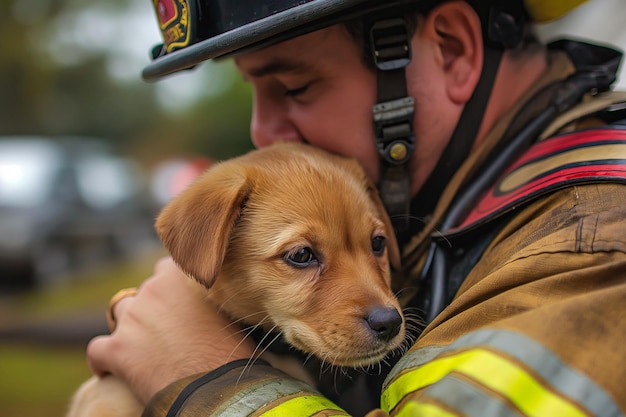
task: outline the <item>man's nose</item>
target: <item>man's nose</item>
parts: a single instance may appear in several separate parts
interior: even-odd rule
[[[298,130],[284,109],[277,105],[273,105],[269,103],[255,103],[252,114],[250,130],[253,143],[257,148],[269,145],[277,141],[302,141],[302,138]]]

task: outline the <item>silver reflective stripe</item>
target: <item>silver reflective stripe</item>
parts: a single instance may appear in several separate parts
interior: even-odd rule
[[[385,382],[384,389],[398,376],[405,370],[418,367],[430,361],[439,354],[459,349],[477,346],[486,346],[514,357],[548,382],[555,389],[563,395],[570,398],[587,409],[595,416],[618,417],[625,417],[609,395],[593,381],[579,371],[572,369],[548,349],[534,340],[519,333],[506,330],[492,329],[485,329],[470,333],[458,339],[452,344],[448,346],[425,347],[416,351],[407,353],[398,363],[392,371]],[[445,402],[453,405],[454,401],[449,400]],[[622,363],[615,366],[623,366]]]
[[[248,386],[222,404],[220,408],[216,410],[213,416],[236,417],[245,417],[274,401],[283,397],[299,393],[320,395],[306,384],[297,380],[273,378]]]
[[[415,351],[411,351],[405,354],[395,365],[385,379],[383,386],[383,390],[404,370],[414,369],[434,359],[441,352],[450,348],[447,346],[428,346]]]
[[[534,340],[515,332],[503,330],[482,330],[469,334],[457,341],[467,345],[473,345],[486,344],[507,353],[525,364],[563,394],[575,400],[597,416],[624,416],[615,403],[603,389],[585,375],[571,368],[548,349]],[[617,367],[623,364],[616,364]]]
[[[487,416],[510,417],[520,417],[519,411],[510,404],[499,397],[488,395],[481,389],[453,376],[449,376],[438,383],[430,387],[424,394],[422,398],[432,398],[441,403],[458,411],[461,415],[469,417],[483,417]],[[454,392],[454,396],[450,395]]]

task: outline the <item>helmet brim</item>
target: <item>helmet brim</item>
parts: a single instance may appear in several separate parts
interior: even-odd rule
[[[417,0],[394,0],[390,1],[354,0],[318,0],[308,2],[247,24],[159,57],[143,69],[142,76],[145,81],[156,81],[163,77],[185,69],[191,68],[206,60],[226,57],[247,51],[261,48],[344,21],[366,14],[408,4],[416,4]]]

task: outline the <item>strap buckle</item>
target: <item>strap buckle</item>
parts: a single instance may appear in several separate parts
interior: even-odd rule
[[[379,155],[387,162],[392,165],[400,165],[404,163],[408,160],[414,149],[415,138],[413,131],[414,99],[411,96],[398,99],[379,103],[374,105],[372,109],[374,122],[374,128]]]
[[[373,50],[374,61],[378,69],[385,71],[397,69],[405,67],[411,61],[411,50],[409,42],[408,30],[405,23],[404,19],[398,18],[393,18],[377,21],[371,26],[370,33],[370,39]]]

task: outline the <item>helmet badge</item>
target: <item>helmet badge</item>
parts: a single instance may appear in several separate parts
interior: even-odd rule
[[[189,45],[191,37],[190,14],[190,8],[187,0],[153,0],[153,5],[155,9],[164,42],[166,52],[169,53],[175,50]]]

